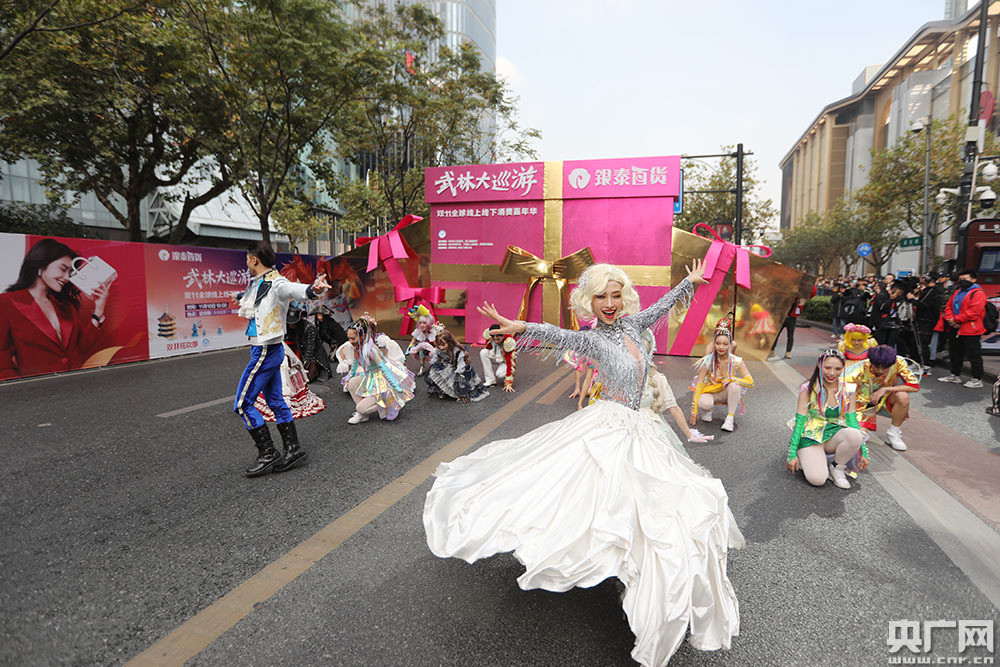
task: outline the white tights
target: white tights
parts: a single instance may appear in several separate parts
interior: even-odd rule
[[[699,400],[699,411],[703,414],[712,412],[714,405],[719,403],[726,404],[729,412],[734,414],[741,398],[742,388],[734,382],[728,385],[725,389],[717,393],[702,393]]]
[[[822,486],[827,481],[828,471],[827,454],[834,454],[834,460],[837,465],[843,465],[852,459],[861,448],[862,440],[862,434],[860,430],[848,427],[840,430],[832,437],[824,443],[812,445],[799,449],[797,453],[800,466],[808,482],[815,486]]]
[[[348,381],[347,388],[356,404],[356,410],[359,414],[364,415],[377,411],[377,401],[376,397],[361,397],[356,393],[363,379],[362,375],[356,375]]]

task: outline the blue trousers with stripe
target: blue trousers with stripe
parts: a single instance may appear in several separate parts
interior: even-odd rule
[[[257,396],[262,393],[267,404],[275,416],[277,424],[293,421],[293,416],[284,399],[282,391],[280,367],[284,357],[283,347],[281,343],[264,346],[257,345],[251,346],[250,360],[243,372],[237,388],[234,410],[243,420],[248,430],[258,428],[266,422],[254,405]]]

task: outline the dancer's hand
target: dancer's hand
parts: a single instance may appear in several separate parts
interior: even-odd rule
[[[692,429],[687,441],[691,443],[706,443],[714,440],[714,435],[707,435],[702,433],[696,429]]]
[[[511,320],[499,314],[494,305],[484,301],[482,305],[477,307],[477,311],[482,315],[500,324],[500,328],[492,330],[500,335],[515,334],[523,333],[526,329],[524,322]]]
[[[702,284],[707,283],[704,277],[704,260],[698,259],[693,259],[691,267],[685,266],[688,273],[687,279],[695,286]]]
[[[312,284],[311,288],[314,294],[321,295],[331,288],[328,282],[327,282],[325,274],[320,274]]]
[[[868,468],[870,461],[867,457],[861,456],[860,461],[858,467],[860,471],[864,471]]]
[[[790,461],[786,462],[786,467],[792,474],[796,473],[799,469],[799,461],[797,457],[796,457]]]
[[[505,380],[503,387],[503,391],[510,393],[515,393],[515,390],[512,382],[509,382]]]

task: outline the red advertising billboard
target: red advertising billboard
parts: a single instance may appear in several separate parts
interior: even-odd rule
[[[148,359],[149,355],[145,318],[146,278],[141,244],[85,239],[71,239],[15,234],[0,234],[0,321],[0,380]]]

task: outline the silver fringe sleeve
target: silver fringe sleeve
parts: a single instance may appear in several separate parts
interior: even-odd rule
[[[586,357],[596,360],[603,356],[602,351],[602,339],[594,335],[594,331],[582,331],[565,329],[548,323],[525,322],[526,326],[526,331],[518,336],[518,351],[534,351],[543,359],[547,359],[554,354],[561,351],[571,350]],[[532,350],[531,346],[536,340],[548,347]]]
[[[660,321],[679,300],[688,308],[694,293],[694,286],[686,277],[653,304],[640,312],[630,316],[631,321],[640,329],[652,328],[656,332]]]

